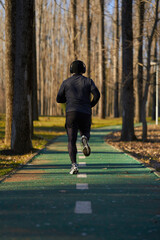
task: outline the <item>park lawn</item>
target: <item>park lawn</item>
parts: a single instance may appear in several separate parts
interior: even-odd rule
[[[48,116],[39,117],[39,121],[34,121],[34,135],[32,140],[33,148],[31,152],[27,154],[21,155],[16,155],[6,146],[4,142],[5,130],[5,116],[4,114],[0,114],[0,177],[7,174],[13,170],[29,161],[39,150],[45,147],[45,145],[58,136],[62,135],[66,133],[64,125],[65,125],[65,117],[55,117],[57,116],[52,117]],[[117,125],[121,125],[122,121],[121,118],[115,119],[108,118],[106,119],[93,118],[92,121],[92,128],[102,127],[106,126]]]

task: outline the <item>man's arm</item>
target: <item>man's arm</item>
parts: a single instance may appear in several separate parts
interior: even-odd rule
[[[94,107],[98,102],[100,97],[100,93],[97,87],[95,87],[91,92],[93,95],[93,100],[91,102],[91,107]]]
[[[58,102],[56,103],[65,103],[66,101],[65,92],[64,83],[62,83],[62,84],[57,95],[56,101]]]

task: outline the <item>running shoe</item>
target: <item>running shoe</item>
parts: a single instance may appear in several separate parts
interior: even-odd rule
[[[78,167],[79,166],[75,163],[73,163],[70,171],[70,174],[77,174],[79,172]]]
[[[83,152],[85,156],[89,156],[91,152],[90,146],[89,146],[87,137],[83,135],[81,139],[83,147]]]

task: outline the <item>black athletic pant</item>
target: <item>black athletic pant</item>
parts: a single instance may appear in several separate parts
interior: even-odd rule
[[[78,129],[80,132],[80,136],[85,135],[88,139],[89,141],[90,135],[91,120],[91,116],[92,115],[79,112],[74,111],[72,112],[67,112],[66,115],[66,127],[68,138],[68,149],[70,158],[72,163],[76,163],[76,159],[77,149],[76,145]]]

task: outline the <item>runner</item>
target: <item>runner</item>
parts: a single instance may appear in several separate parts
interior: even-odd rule
[[[78,129],[80,131],[81,139],[83,147],[83,152],[85,156],[89,156],[91,151],[90,147],[88,143],[90,137],[91,117],[92,111],[91,113],[91,108],[95,106],[100,98],[100,94],[98,89],[92,79],[86,77],[81,74],[86,73],[86,67],[84,63],[79,60],[75,60],[70,66],[70,72],[72,76],[65,80],[60,87],[57,97],[57,103],[66,103],[66,124],[65,126],[67,131],[68,139],[68,148],[69,154],[72,164],[71,171],[70,169],[70,174],[78,174],[78,167],[76,159],[77,149],[76,145]],[[91,101],[91,95],[93,95],[93,99]]]

